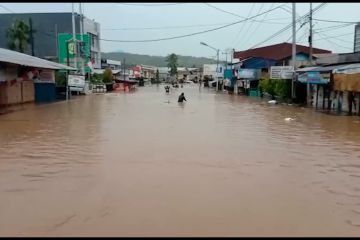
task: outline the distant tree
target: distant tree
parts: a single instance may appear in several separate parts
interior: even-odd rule
[[[8,39],[8,47],[12,50],[18,51],[22,53],[24,53],[25,50],[30,42],[30,28],[26,23],[21,20],[16,20],[11,27],[7,29],[6,35]]]
[[[176,54],[172,53],[173,54],[168,55],[166,59],[167,64],[167,67],[171,68],[170,69],[170,76],[175,76],[177,73],[178,62],[178,58]]]
[[[160,78],[159,71],[157,68],[156,73],[156,83],[159,83],[160,82]]]
[[[111,68],[106,68],[103,74],[103,82],[106,83],[112,83],[113,81],[113,76]]]

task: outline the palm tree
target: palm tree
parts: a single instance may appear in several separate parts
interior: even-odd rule
[[[24,53],[25,50],[30,42],[30,28],[26,23],[21,20],[16,20],[11,27],[7,30],[8,46],[11,50],[15,50]]]

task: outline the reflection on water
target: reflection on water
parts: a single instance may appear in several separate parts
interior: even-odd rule
[[[71,101],[39,106],[30,106],[25,110],[0,116],[0,236],[11,236],[219,236],[358,236],[360,232],[360,123],[358,117],[331,116],[308,109],[284,105],[269,105],[260,99],[224,94],[215,94],[212,90],[186,86],[166,94],[162,87],[141,87],[132,94],[115,93],[80,97]],[[177,104],[177,96],[183,91],[188,101],[181,104]],[[289,117],[295,120],[284,121]]]

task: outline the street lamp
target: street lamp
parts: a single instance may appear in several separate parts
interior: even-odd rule
[[[219,84],[218,86],[219,82],[218,74],[219,62],[219,52],[220,50],[208,45],[209,44],[203,43],[205,42],[200,42],[200,44],[208,47],[216,51],[217,55],[217,60],[216,75],[216,91],[220,90],[219,89]]]

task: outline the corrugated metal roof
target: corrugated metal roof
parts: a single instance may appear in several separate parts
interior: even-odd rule
[[[285,43],[276,44],[258,48],[250,49],[243,51],[235,52],[234,54],[234,58],[243,59],[251,57],[262,57],[262,58],[278,60],[284,59],[288,57],[291,57],[292,53],[292,45],[293,44],[284,42]],[[308,53],[309,51],[309,47],[296,44],[296,52],[298,53],[302,52],[304,53]],[[325,50],[323,49],[313,48],[313,52],[314,54],[321,53],[331,53],[331,51]]]
[[[360,63],[356,63],[354,64],[350,64],[337,68],[332,72],[336,73],[342,73],[349,74],[360,73]]]
[[[0,48],[0,62],[12,63],[14,64],[33,67],[48,69],[61,70],[76,70],[76,69],[65,65],[53,62],[36,57],[10,50],[2,48]]]
[[[339,69],[349,65],[350,64],[343,64],[339,65],[328,66],[320,67],[322,66],[318,67],[308,67],[296,70],[296,72],[308,72],[312,71],[313,72],[330,72],[336,69]]]

